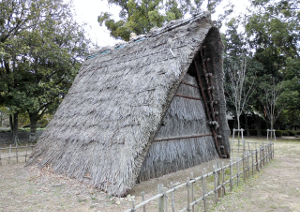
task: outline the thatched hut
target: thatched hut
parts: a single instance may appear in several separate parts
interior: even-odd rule
[[[172,172],[194,166],[206,161],[221,157],[229,157],[229,145],[228,138],[229,130],[226,120],[224,95],[222,85],[223,76],[222,65],[222,56],[223,46],[218,29],[213,26],[208,13],[196,15],[188,20],[182,20],[170,23],[164,27],[151,30],[149,34],[135,38],[129,42],[116,47],[99,51],[87,58],[67,95],[41,137],[38,142],[34,152],[30,159],[29,164],[37,164],[41,167],[49,166],[54,172],[87,182],[114,195],[124,195],[139,181],[157,177]]]

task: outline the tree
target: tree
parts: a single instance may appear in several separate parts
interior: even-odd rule
[[[145,34],[149,32],[151,28],[156,27],[161,27],[164,23],[184,17],[188,13],[192,14],[194,12],[200,9],[205,2],[204,0],[195,0],[193,3],[189,0],[169,0],[165,1],[161,0],[140,0],[142,1],[134,0],[108,0],[109,4],[113,4],[118,6],[122,9],[119,14],[120,20],[117,21],[111,18],[111,14],[107,12],[102,12],[98,18],[98,23],[102,26],[103,22],[110,32],[111,36],[117,39],[121,39],[127,41],[130,39],[130,33],[134,33],[138,35]],[[213,13],[216,7],[222,0],[207,0],[207,9]]]
[[[241,129],[240,121],[240,117],[242,113],[243,113],[248,102],[254,90],[254,83],[255,77],[253,77],[247,76],[247,57],[243,56],[238,60],[240,61],[230,61],[226,68],[227,82],[225,87],[227,94],[228,92],[227,99],[228,101],[232,103],[235,109],[235,112],[238,124],[238,129]]]
[[[1,93],[0,103],[10,108],[11,112],[11,125],[14,141],[18,140],[17,132],[18,128],[18,113],[28,111],[30,119],[31,132],[35,134],[37,120],[45,113],[56,108],[70,86],[75,76],[88,47],[89,41],[85,39],[83,30],[72,19],[72,15],[68,4],[64,4],[62,0],[46,0],[42,1],[30,0],[19,1],[9,0],[0,3],[4,12],[0,17],[1,22],[0,29],[2,33],[0,47],[0,95]]]
[[[299,76],[299,60],[300,50],[299,46],[300,34],[300,21],[299,0],[293,0],[289,1],[281,0],[276,2],[268,0],[264,1],[253,1],[253,9],[250,16],[246,17],[245,25],[246,35],[249,41],[249,45],[254,53],[254,60],[262,64],[263,68],[258,74],[258,78],[257,82],[261,88],[257,90],[255,96],[259,101],[253,107],[263,115],[273,128],[275,122],[281,114],[285,115],[289,114],[289,110],[295,107],[297,101],[300,96],[295,83],[287,83],[292,80],[295,82]],[[294,101],[293,107],[287,106]],[[276,85],[276,82],[281,82],[280,85]]]
[[[282,88],[281,84],[276,85],[275,80],[275,78],[273,78],[271,79],[272,83],[271,85],[263,85],[261,86],[264,91],[265,96],[261,101],[264,108],[265,116],[266,116],[268,121],[270,124],[271,130],[273,130],[275,121],[277,120],[285,106],[286,106],[286,103],[281,102],[280,106],[279,104],[278,106],[278,100],[282,92]],[[272,139],[272,135],[271,133],[271,137]]]
[[[26,85],[26,96],[28,100],[27,112],[29,113],[31,133],[34,138],[36,132],[37,122],[45,113],[54,111],[58,106],[70,87],[81,65],[82,61],[86,55],[89,42],[84,36],[84,32],[79,25],[67,17],[63,17],[61,20],[53,22],[52,20],[45,22],[41,25],[42,30],[38,30],[31,32],[24,38],[24,42],[29,46],[29,51],[24,52],[23,60],[31,60],[27,64],[25,69],[29,79]]]
[[[4,125],[4,121],[8,119],[9,115],[9,113],[7,109],[8,108],[6,108],[2,106],[1,108],[0,106],[0,127],[3,127]]]
[[[260,68],[258,64],[254,61],[251,58],[247,48],[246,42],[244,39],[244,33],[239,33],[237,30],[241,23],[239,20],[242,18],[232,18],[227,24],[227,29],[226,34],[222,35],[225,46],[224,63],[225,81],[224,85],[227,105],[227,107],[232,113],[236,115],[237,122],[239,130],[241,128],[240,117],[246,111],[244,110],[249,109],[248,104],[251,97],[253,93],[255,85],[255,74]]]

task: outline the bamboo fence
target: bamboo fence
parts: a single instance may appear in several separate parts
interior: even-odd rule
[[[22,162],[26,162],[28,158],[31,154],[32,153],[35,146],[35,145],[31,143],[32,144],[27,144],[24,146],[15,145],[15,146],[10,145],[9,147],[4,147],[0,148],[0,166],[5,165]]]
[[[225,194],[228,188],[231,192],[234,186],[238,186],[243,181],[247,181],[254,173],[259,171],[274,158],[274,143],[270,142],[264,143],[249,142],[243,141],[247,150],[243,152],[236,148],[235,142],[239,145],[238,141],[231,141],[231,145],[233,148],[231,152],[235,154],[236,158],[235,160],[231,159],[227,165],[224,165],[224,162],[216,162],[211,172],[207,173],[206,169],[203,169],[201,176],[193,177],[193,173],[191,173],[191,177],[187,177],[187,181],[175,186],[171,183],[171,189],[167,190],[162,183],[158,184],[158,194],[146,200],[145,199],[145,193],[142,191],[142,202],[136,205],[133,199],[131,208],[124,211],[125,212],[132,212],[141,211],[146,212],[148,206],[148,211],[153,211],[153,202],[157,200],[157,205],[155,211],[161,212],[176,211],[182,212],[187,211],[208,211],[208,204],[213,204],[218,202]],[[175,200],[175,196],[176,192],[186,193],[184,206],[179,207],[176,204],[177,200],[182,202],[182,198]],[[179,190],[184,189],[185,191]]]

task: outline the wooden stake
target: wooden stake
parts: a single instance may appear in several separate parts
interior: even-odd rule
[[[219,202],[218,201],[217,185],[218,180],[217,177],[218,179],[218,174],[216,170],[217,170],[217,169],[216,165],[213,165],[214,177],[214,187],[215,199],[215,203]]]
[[[164,196],[163,196],[159,198],[158,201],[158,211],[160,212],[164,212]],[[164,193],[163,189],[163,185],[164,184],[160,183],[158,185],[158,194],[162,194]]]
[[[232,178],[233,180],[232,175],[233,175],[232,170],[232,159],[230,159],[230,165],[229,163],[230,169],[230,192],[232,192],[233,188],[233,181]]]
[[[141,192],[142,198],[142,202],[145,201],[145,192],[143,192],[145,191]],[[144,205],[143,208],[143,212],[146,212],[146,205]]]
[[[190,189],[190,184],[189,183],[190,179],[191,178],[187,177],[186,188],[187,186],[187,211],[188,211],[192,210],[190,208],[190,190],[189,187]]]
[[[175,204],[174,193],[176,191],[173,191],[172,193],[171,191],[171,195],[172,207],[172,212],[175,212]],[[173,190],[174,187],[172,181],[171,183],[171,187]]]
[[[222,160],[222,189],[221,193],[222,197],[225,195],[225,174],[224,163]]]
[[[18,143],[16,143],[16,161],[18,164]]]
[[[239,179],[240,181],[239,177],[240,179],[239,174],[239,164],[240,160],[239,159],[239,154],[237,157],[237,186],[239,186]]]
[[[191,200],[193,203],[194,199],[194,183],[192,183],[191,186]],[[193,172],[191,172],[191,180],[193,180],[194,179]],[[194,206],[196,205],[193,205],[192,208],[192,212],[196,211],[195,210],[194,208],[196,208]]]
[[[206,174],[206,169],[204,168],[202,172],[202,182],[203,196],[204,212],[207,212],[207,207],[206,194],[207,190],[206,179],[204,176],[205,172]]]

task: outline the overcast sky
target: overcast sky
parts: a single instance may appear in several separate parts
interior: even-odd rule
[[[105,12],[107,11],[113,14],[115,14],[115,18],[118,18],[119,8],[115,6],[109,6],[106,0],[73,0],[76,16],[76,20],[80,23],[87,23],[87,29],[90,39],[99,46],[111,46],[115,44],[116,40],[110,37],[109,32],[104,25],[102,28],[98,23],[97,18],[101,12]],[[237,0],[232,0],[236,8],[235,9],[238,13],[244,11],[249,4],[249,0],[243,0],[235,1]],[[225,0],[222,5],[219,6],[219,11],[222,10],[227,1]],[[217,17],[212,17],[213,19]]]

